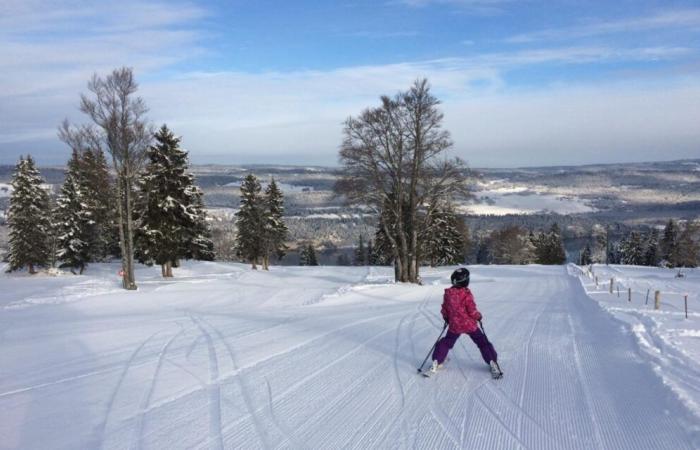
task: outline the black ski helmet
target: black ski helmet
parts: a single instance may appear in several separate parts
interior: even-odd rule
[[[451,276],[451,281],[453,286],[463,287],[467,287],[469,285],[470,277],[470,273],[468,269],[462,267],[454,271]]]

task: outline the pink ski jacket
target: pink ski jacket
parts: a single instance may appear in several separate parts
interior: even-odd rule
[[[443,317],[449,324],[449,332],[455,334],[470,333],[475,332],[478,328],[477,320],[481,320],[482,316],[476,307],[473,294],[468,288],[450,287],[452,288],[445,289],[444,298],[441,311]]]

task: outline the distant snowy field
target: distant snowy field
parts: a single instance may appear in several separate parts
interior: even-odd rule
[[[478,189],[472,192],[479,202],[460,206],[461,210],[469,214],[484,215],[533,214],[547,211],[562,214],[571,214],[592,212],[596,210],[580,198],[573,196],[564,196],[535,191],[525,186],[512,185],[495,180],[478,185]]]
[[[618,320],[631,305],[595,292],[590,279],[575,267],[509,266],[472,266],[472,286],[487,332],[499,352],[506,378],[493,381],[471,341],[461,337],[442,373],[428,380],[415,373],[443,324],[438,309],[452,268],[425,269],[423,286],[393,284],[389,268],[343,267],[274,267],[270,272],[252,271],[242,264],[186,263],[173,280],[161,280],[158,268],[138,268],[138,292],[120,290],[116,264],[91,265],[85,276],[0,275],[0,448],[62,449],[121,448],[320,448],[637,449],[700,449],[700,420],[690,390],[698,386],[694,354],[677,353],[697,351],[698,316],[685,323],[670,305],[660,314],[641,312],[638,321]],[[651,280],[657,275],[635,269],[595,267],[602,278],[608,269],[635,280]],[[656,335],[680,340],[672,349],[654,341]],[[670,290],[684,289],[664,273],[658,276]],[[656,333],[645,317],[663,321],[664,332]],[[699,286],[696,271],[683,281],[689,288]],[[650,347],[641,338],[640,322],[649,333]],[[667,380],[685,383],[681,390]]]

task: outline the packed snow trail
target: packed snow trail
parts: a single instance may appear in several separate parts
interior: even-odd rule
[[[562,267],[472,267],[472,288],[487,331],[499,354],[505,377],[494,381],[471,341],[461,337],[443,371],[427,380],[415,371],[441,329],[440,302],[452,269],[424,270],[424,287],[389,284],[390,269],[276,267],[268,273],[233,264],[193,263],[175,271],[175,280],[160,280],[158,269],[140,269],[138,293],[119,290],[115,265],[91,265],[87,277],[0,277],[0,448],[345,448],[614,449],[700,448],[698,422],[653,371],[632,334],[587,296],[579,281]]]

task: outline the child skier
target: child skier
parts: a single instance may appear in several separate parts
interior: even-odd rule
[[[446,336],[439,340],[432,355],[432,367],[425,374],[429,376],[437,372],[445,360],[449,351],[455,344],[461,334],[467,334],[478,347],[484,360],[489,367],[494,378],[502,378],[502,373],[497,362],[497,354],[493,346],[479,327],[478,323],[483,317],[476,307],[473,295],[468,287],[471,273],[465,268],[458,268],[451,276],[452,287],[445,290],[441,312],[446,324],[449,328]]]

